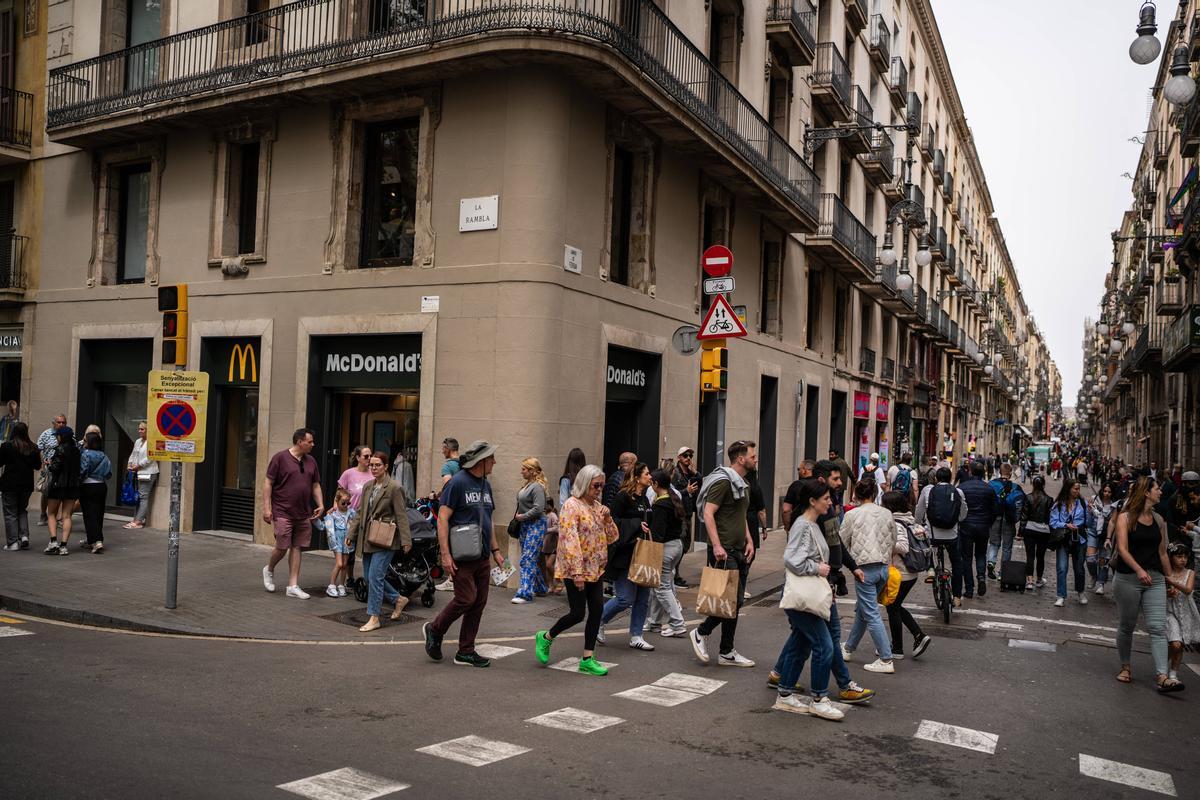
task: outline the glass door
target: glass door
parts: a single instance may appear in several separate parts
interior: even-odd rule
[[[255,471],[257,452],[258,412],[258,388],[223,387],[220,391],[219,413],[220,423],[217,429],[220,433],[218,483],[216,501],[215,528],[247,534],[253,534],[255,511]]]

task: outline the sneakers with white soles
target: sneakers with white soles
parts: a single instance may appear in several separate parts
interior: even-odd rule
[[[746,668],[751,668],[755,666],[755,661],[743,656],[735,650],[725,654],[719,654],[718,664],[722,666],[728,666]]]
[[[286,589],[286,596],[301,599],[309,599],[310,595],[304,591],[298,586],[288,586]]]
[[[269,568],[264,566],[262,570],[262,579],[265,590],[269,592],[274,592],[276,588],[273,578],[273,573]]]
[[[346,597],[346,588],[344,584],[338,584],[337,587],[337,593],[338,597]]]
[[[435,588],[436,591],[453,591],[454,589],[453,580],[448,578],[441,583],[436,585]]]
[[[848,648],[845,643],[840,643],[841,652],[844,661],[849,662],[852,660],[852,655],[853,651]]]
[[[601,645],[606,645],[606,639],[603,627],[601,627],[597,632],[596,639],[597,643]]]
[[[1101,582],[1097,582],[1094,586],[1093,590],[1095,595],[1104,595],[1105,591],[1105,583]]]
[[[1084,605],[1088,604],[1088,599],[1085,592],[1078,592],[1078,600],[1079,604]]]
[[[326,589],[325,592],[327,596],[335,598],[338,597],[337,587],[333,584],[329,584]]]
[[[864,665],[863,669],[867,671],[886,674],[893,674],[895,670],[894,664],[890,661],[885,661],[879,659],[868,664]]]
[[[687,629],[681,626],[677,628],[668,625],[663,627],[660,632],[660,636],[664,638],[672,638],[683,637],[687,635]]]
[[[823,696],[811,703],[810,708],[811,714],[827,720],[836,721],[841,721],[845,717],[845,712],[834,706],[827,696]]]
[[[703,663],[708,664],[710,660],[706,642],[704,638],[697,629],[692,630],[688,635],[689,641],[691,642],[692,648],[697,658]]]
[[[778,697],[772,708],[776,710],[805,715],[811,713],[811,701],[805,696],[792,694]]]
[[[1065,603],[1065,598],[1061,597],[1057,597],[1054,603],[1054,607],[1063,607]]]
[[[652,651],[656,648],[641,636],[634,636],[636,637],[631,637],[628,644],[630,648],[646,651]]]

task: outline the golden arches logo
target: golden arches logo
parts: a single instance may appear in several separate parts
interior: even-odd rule
[[[256,355],[252,344],[248,343],[244,345],[238,343],[233,346],[229,362],[228,381],[233,382],[236,361],[239,374],[238,380],[245,381],[247,364],[248,362],[250,367],[250,382],[257,383],[257,364]]]

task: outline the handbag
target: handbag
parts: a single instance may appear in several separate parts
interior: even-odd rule
[[[900,572],[896,567],[888,565],[888,576],[886,584],[882,591],[878,593],[878,602],[883,605],[888,606],[894,603],[899,594],[902,577]]]
[[[476,522],[452,527],[449,533],[449,542],[451,557],[456,561],[474,561],[484,557],[484,551],[482,528]]]
[[[513,518],[508,522],[507,533],[510,539],[519,539],[520,535],[520,530],[521,524],[514,514]]]
[[[661,582],[663,559],[663,544],[647,538],[639,538],[636,542],[630,563],[627,576],[630,582],[638,586],[650,588],[658,588]]]
[[[391,549],[397,526],[395,522],[376,519],[369,522],[367,536],[367,541],[374,546],[387,549]]]
[[[1067,529],[1063,528],[1055,528],[1050,531],[1050,535],[1047,544],[1048,549],[1056,550],[1065,543],[1066,539]]]
[[[817,575],[798,576],[785,569],[785,581],[783,594],[780,603],[780,608],[816,615],[826,621],[830,619],[833,600],[832,588],[828,580]]]
[[[121,505],[136,506],[139,501],[139,496],[136,473],[128,472],[121,488],[119,501]]]
[[[1027,521],[1024,526],[1025,530],[1031,531],[1036,533],[1047,534],[1051,533],[1051,530],[1047,523],[1032,521]]]
[[[696,612],[702,615],[728,619],[736,619],[738,612],[738,595],[739,571],[707,566],[703,570],[697,598]]]

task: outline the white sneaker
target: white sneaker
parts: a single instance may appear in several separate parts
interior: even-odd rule
[[[847,648],[846,643],[840,643],[839,645],[841,649],[842,656],[844,661],[849,662],[852,660],[852,653],[854,652]]]
[[[709,664],[710,658],[705,639],[696,627],[688,635],[689,640],[696,656],[703,664]]]
[[[20,546],[19,542],[14,542],[7,545],[3,548],[6,551],[16,551],[20,549]]]
[[[273,578],[273,573],[269,568],[264,566],[262,570],[262,579],[265,590],[269,592],[274,592],[276,588]]]
[[[524,604],[530,602],[526,599],[518,596],[514,596],[510,602],[513,604]]]
[[[346,592],[346,588],[344,584],[338,584],[337,587],[337,593],[338,597],[345,597],[347,593]]]
[[[1054,603],[1054,607],[1063,607],[1065,602],[1065,598],[1061,597],[1057,597]]]
[[[436,591],[453,591],[454,589],[453,580],[448,578],[441,583],[436,585],[435,588]]]
[[[1094,594],[1099,595],[1104,595],[1105,582],[1098,582],[1094,585],[1093,590]]]
[[[890,661],[886,661],[879,659],[871,663],[864,665],[863,669],[867,671],[886,674],[893,674],[895,671],[894,664]]]
[[[1037,588],[1043,588],[1046,584],[1045,580],[1041,578],[1039,578],[1036,582],[1036,584],[1035,584]]]
[[[326,589],[325,592],[327,596],[335,598],[338,597],[337,588],[335,584],[329,584]]]
[[[288,586],[286,589],[286,596],[301,599],[309,599],[310,595],[297,586]]]
[[[773,706],[773,710],[777,710],[804,715],[811,713],[812,702],[806,696],[793,694],[785,696],[779,696]]]
[[[600,627],[597,632],[596,639],[597,643],[601,645],[606,645],[606,639],[603,627]]]
[[[750,599],[752,596],[750,592],[748,591],[744,591],[743,595],[743,599]]]
[[[630,648],[646,651],[652,651],[656,648],[641,636],[634,636],[636,637],[631,637],[628,644]]]
[[[735,650],[727,654],[719,654],[718,664],[722,666],[726,666],[746,668],[754,668],[756,663],[752,660],[743,656]]]
[[[1081,605],[1085,605],[1089,602],[1085,592],[1078,592],[1078,601]]]
[[[681,626],[677,628],[668,625],[662,628],[659,635],[664,638],[674,638],[687,636],[687,632],[686,627]]]
[[[810,713],[821,718],[833,721],[840,721],[844,719],[845,713],[834,705],[827,696],[823,696],[810,704]]]

